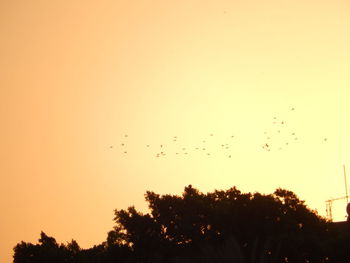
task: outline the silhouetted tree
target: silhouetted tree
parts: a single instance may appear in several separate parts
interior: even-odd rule
[[[87,249],[81,249],[77,242],[73,240],[65,245],[57,243],[55,239],[41,232],[38,244],[34,244],[23,242],[17,244],[14,249],[14,263],[40,263],[44,262],[87,263],[166,263],[178,262],[197,263],[234,262],[238,263],[317,262],[339,262],[350,255],[350,227],[347,223],[341,228],[317,215],[315,211],[310,210],[293,192],[283,189],[277,189],[273,194],[249,193],[243,193],[235,187],[225,190],[217,190],[204,194],[190,185],[184,188],[183,195],[160,195],[150,191],[146,191],[145,198],[149,206],[150,212],[145,214],[139,212],[132,206],[127,209],[115,210],[115,227],[108,233],[106,241]]]
[[[307,260],[321,260],[326,256],[324,246],[327,229],[327,222],[311,210],[292,192],[284,189],[277,189],[273,194],[265,195],[258,193],[242,193],[234,187],[225,191],[215,191],[211,193],[203,194],[190,185],[184,189],[183,196],[169,195],[162,196],[149,191],[145,195],[146,200],[149,204],[150,214],[141,214],[131,207],[127,210],[116,210],[116,222],[121,231],[126,233],[126,239],[140,258],[148,258],[150,251],[156,251],[160,244],[167,248],[163,251],[172,251],[168,248],[182,248],[194,251],[204,243],[214,246],[220,246],[228,240],[233,238],[239,245],[245,258],[251,258],[256,251],[263,250],[269,254],[279,254],[278,259],[291,258],[297,262]]]
[[[54,263],[67,262],[66,258],[67,256],[67,250],[64,245],[58,245],[55,239],[52,237],[47,236],[44,232],[41,232],[39,242],[39,244],[35,245],[28,243],[23,242],[23,241],[14,248],[14,263],[25,263],[34,262],[39,263],[50,262]]]

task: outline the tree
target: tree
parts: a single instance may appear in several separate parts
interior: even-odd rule
[[[53,237],[50,237],[43,232],[41,232],[39,240],[39,244],[34,245],[30,243],[26,243],[22,241],[21,243],[16,245],[14,249],[14,263],[32,263],[30,262],[40,263],[49,262],[56,263],[64,262],[66,259],[66,249],[64,245],[58,245],[56,241]]]
[[[318,215],[315,211],[310,210],[298,196],[289,190],[278,188],[273,194],[249,193],[243,193],[235,187],[225,190],[217,190],[205,194],[190,185],[184,188],[183,195],[160,195],[150,191],[146,192],[145,197],[150,209],[149,213],[140,213],[132,206],[124,210],[115,210],[115,226],[107,235],[106,241],[87,249],[81,249],[77,242],[73,240],[65,245],[57,243],[55,239],[42,232],[37,244],[22,242],[17,244],[14,249],[14,263],[40,263],[44,262],[87,263],[149,263],[188,262],[201,263],[230,262],[243,263],[254,262],[262,263],[285,262],[287,258],[289,262],[339,262],[344,258],[349,257],[350,228],[347,224],[341,229]]]
[[[279,254],[278,259],[288,258],[298,260],[320,260],[326,257],[324,247],[327,234],[327,222],[304,204],[293,192],[283,189],[277,189],[273,194],[265,195],[258,193],[242,193],[235,187],[231,188],[226,191],[222,190],[204,194],[189,185],[181,196],[171,195],[160,195],[150,191],[146,193],[145,197],[150,209],[150,214],[141,214],[131,207],[126,210],[116,210],[115,217],[118,228],[125,233],[127,242],[139,256],[145,258],[151,252],[162,246],[166,254],[170,251],[187,250],[190,255],[204,243],[217,247],[224,244],[229,240],[235,240],[240,247],[245,259],[250,257],[259,250],[269,253]]]

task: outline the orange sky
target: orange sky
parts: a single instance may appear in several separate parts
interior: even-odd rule
[[[0,161],[0,206],[2,210],[0,221],[0,262],[11,263],[12,249],[19,241],[36,242],[41,230],[63,242],[75,238],[83,248],[102,242],[113,225],[113,210],[135,205],[138,210],[147,211],[143,196],[147,189],[162,193],[180,194],[185,185],[191,184],[204,192],[236,186],[242,190],[269,193],[278,187],[285,187],[297,193],[312,208],[325,215],[325,200],[344,195],[343,164],[350,168],[349,84],[350,54],[350,22],[348,1],[279,0],[261,1],[190,0],[182,1],[65,1],[59,0],[8,1],[0,1],[0,98],[1,133]],[[334,205],[336,220],[344,219],[344,201]],[[166,156],[155,157],[162,150]],[[269,151],[261,148],[267,142]]]

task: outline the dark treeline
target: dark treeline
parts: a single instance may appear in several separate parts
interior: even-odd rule
[[[350,238],[346,225],[341,230],[332,223],[327,221],[308,208],[293,192],[278,188],[273,194],[265,195],[258,193],[242,193],[234,187],[225,191],[221,190],[203,194],[190,185],[184,189],[183,196],[169,195],[159,195],[153,192],[146,192],[145,197],[150,209],[150,213],[142,214],[133,207],[123,210],[115,210],[115,228],[108,233],[106,241],[89,249],[81,249],[77,242],[73,240],[66,244],[58,244],[55,239],[42,232],[38,244],[22,242],[17,244],[14,249],[14,263],[40,263],[44,262],[91,263],[109,263],[113,262],[126,263],[216,263],[261,263],[294,262],[298,263],[311,262],[346,262],[350,255]]]

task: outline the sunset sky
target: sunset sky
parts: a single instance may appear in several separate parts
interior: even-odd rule
[[[350,2],[343,0],[246,0],[155,0],[151,1],[105,0],[94,1],[36,0],[1,0],[0,5],[0,208],[0,262],[11,263],[12,249],[20,240],[36,243],[41,230],[63,243],[75,238],[81,247],[86,248],[104,241],[113,226],[114,209],[121,209],[133,205],[140,211],[147,212],[144,194],[149,189],[161,194],[181,194],[186,185],[191,184],[203,192],[235,186],[242,191],[270,193],[280,186],[292,190],[312,208],[325,217],[325,200],[345,196],[343,164],[350,175]],[[345,203],[344,199],[333,204],[335,220],[345,220]]]

